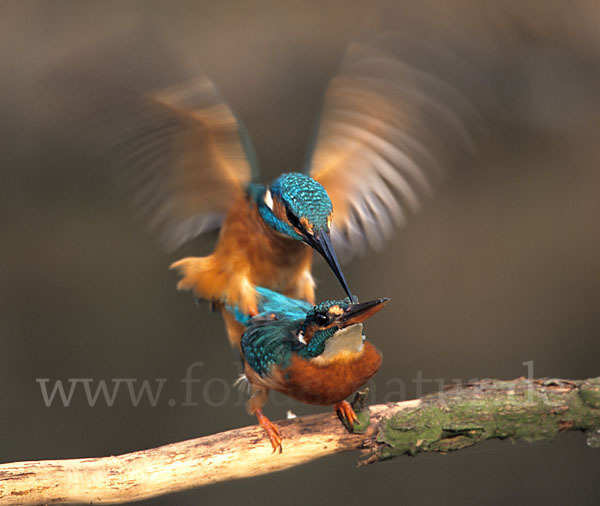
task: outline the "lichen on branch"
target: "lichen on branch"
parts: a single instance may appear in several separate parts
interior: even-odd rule
[[[381,445],[377,450],[379,458],[387,458],[401,454],[415,454],[421,451],[447,452],[467,447],[492,438],[512,438],[527,441],[551,440],[561,430],[578,430],[587,431],[590,445],[594,445],[599,424],[600,410],[600,379],[577,381],[551,379],[531,381],[521,378],[513,381],[484,380],[424,397],[420,405],[394,414],[381,424],[376,441]]]

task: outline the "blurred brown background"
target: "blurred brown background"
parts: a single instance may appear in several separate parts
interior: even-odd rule
[[[352,262],[344,268],[353,290],[364,299],[389,296],[393,302],[367,325],[367,334],[384,353],[384,364],[374,382],[374,400],[396,400],[401,382],[407,398],[415,396],[417,374],[447,382],[485,377],[511,378],[528,374],[523,362],[533,360],[535,376],[581,378],[599,375],[600,215],[600,5],[596,2],[449,1],[181,2],[3,1],[0,5],[0,231],[0,461],[97,456],[127,452],[253,423],[229,387],[238,374],[235,354],[229,349],[220,319],[175,290],[176,277],[166,266],[184,254],[210,252],[215,236],[203,238],[167,257],[134,217],[109,166],[68,134],[36,93],[37,83],[52,62],[86,53],[87,48],[109,47],[118,58],[107,76],[156,88],[179,78],[169,72],[171,54],[209,74],[247,124],[266,179],[300,166],[320,97],[348,41],[392,28],[460,54],[469,67],[467,80],[462,68],[432,69],[458,86],[464,82],[482,117],[476,156],[439,187],[436,196],[383,251]],[[599,504],[600,492],[597,481],[600,452],[588,448],[581,434],[564,434],[551,444],[496,442],[446,456],[408,457],[356,470],[356,455],[341,455],[278,474],[229,483],[147,501],[151,504],[306,504]],[[124,388],[111,408],[102,401],[90,408],[80,388],[69,407],[44,405],[37,379],[167,378],[158,406],[133,406]],[[185,370],[196,361],[204,363],[193,372],[202,382],[193,388],[197,407],[182,406]],[[275,420],[290,409],[299,414],[319,411],[276,396],[265,412]],[[331,273],[321,263],[317,268],[320,299],[341,295]]]

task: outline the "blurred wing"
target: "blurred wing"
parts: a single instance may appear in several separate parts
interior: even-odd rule
[[[307,172],[324,186],[332,201],[334,213],[331,235],[337,252],[344,261],[356,254],[361,254],[369,247],[378,248],[390,237],[394,229],[406,221],[406,211],[417,212],[422,198],[432,195],[432,183],[443,174],[443,159],[454,147],[469,148],[473,145],[463,119],[474,115],[470,104],[450,86],[419,67],[396,55],[399,51],[355,43],[349,46],[337,74],[331,81],[325,95],[322,114],[313,150],[306,168]]]
[[[149,217],[151,226],[161,229],[161,237],[167,248],[173,249],[202,233],[219,225],[234,196],[243,190],[253,177],[256,164],[253,148],[245,129],[229,107],[220,97],[214,84],[206,78],[199,78],[150,97],[150,103],[160,108],[165,107],[167,114],[155,125],[159,128],[136,142],[137,152],[145,152],[149,162],[139,166],[137,177],[140,184],[138,196],[141,211]]]
[[[78,81],[74,97],[84,102],[71,105],[80,108],[76,115],[84,117],[94,143],[98,143],[125,175],[125,182],[134,195],[134,204],[140,215],[150,223],[151,228],[158,230],[161,241],[167,250],[172,250],[203,232],[219,227],[233,197],[244,189],[253,177],[256,165],[253,149],[243,126],[220,96],[214,84],[205,77],[200,77],[152,95],[143,96],[114,86]]]

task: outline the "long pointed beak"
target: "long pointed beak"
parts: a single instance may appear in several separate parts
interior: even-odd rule
[[[362,322],[376,313],[387,304],[390,299],[387,298],[378,299],[369,301],[362,303],[357,303],[349,305],[344,312],[339,316],[338,321],[345,327]]]
[[[334,273],[346,293],[352,301],[353,296],[343,274],[334,249],[331,243],[329,233],[322,232],[317,234],[313,237],[310,245],[314,247],[324,258]]]

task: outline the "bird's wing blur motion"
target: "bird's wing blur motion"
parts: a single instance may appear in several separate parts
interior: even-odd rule
[[[254,152],[244,127],[221,97],[214,83],[203,75],[157,93],[139,94],[122,87],[94,81],[90,76],[69,76],[70,88],[66,88],[66,79],[61,76],[60,90],[73,89],[70,106],[85,118],[79,122],[89,127],[94,143],[99,144],[125,173],[124,179],[133,194],[134,205],[140,214],[159,234],[162,243],[167,250],[173,250],[202,233],[218,227],[235,197],[243,192],[257,172]]]
[[[219,225],[234,196],[242,191],[251,180],[255,166],[252,148],[243,128],[228,106],[219,96],[214,84],[206,78],[199,78],[149,97],[145,100],[147,117],[135,140],[125,141],[135,166],[139,166],[139,170],[134,175],[135,183],[139,189],[138,199],[152,226],[160,229],[163,242],[168,249],[174,249],[203,232]]]
[[[406,212],[418,210],[421,200],[432,193],[432,184],[443,172],[453,152],[469,145],[470,138],[466,125],[476,116],[468,101],[445,80],[455,57],[411,40],[387,36],[372,44],[353,43],[348,46],[337,73],[330,82],[324,98],[321,116],[305,171],[325,187],[332,201],[334,214],[332,236],[337,254],[346,260],[370,247],[379,247],[405,219]],[[101,140],[103,146],[109,146],[115,160],[126,169],[140,214],[158,231],[166,248],[171,251],[205,231],[219,227],[230,204],[257,174],[256,158],[244,127],[219,94],[213,82],[202,76],[155,94],[142,95],[105,83],[74,83],[75,93],[62,92],[68,101],[67,109],[78,109],[74,98],[83,97],[92,104],[92,111],[79,104],[84,118],[93,118],[96,125],[111,138]]]
[[[137,144],[138,152],[147,154],[149,161],[140,173],[141,182],[140,187],[152,224],[161,228],[165,243],[171,250],[206,230],[219,224],[219,220],[227,210],[234,195],[242,191],[250,181],[255,167],[253,150],[243,127],[225,102],[221,100],[213,83],[204,77],[167,90],[150,98],[163,112],[156,115],[154,125],[148,121],[146,133]],[[160,158],[172,155],[172,159],[161,162]]]
[[[444,165],[452,150],[470,148],[471,140],[466,127],[466,118],[475,116],[469,102],[444,81],[433,74],[440,73],[439,65],[431,71],[423,70],[417,55],[410,53],[413,44],[408,41],[388,40],[387,44],[371,45],[354,43],[349,46],[337,73],[330,82],[324,99],[321,117],[305,171],[324,186],[332,201],[334,213],[332,236],[337,253],[346,260],[370,247],[378,247],[388,239],[396,226],[403,224],[407,210],[417,212],[421,199],[432,194],[432,183],[443,174]],[[435,55],[444,58],[450,55]]]

